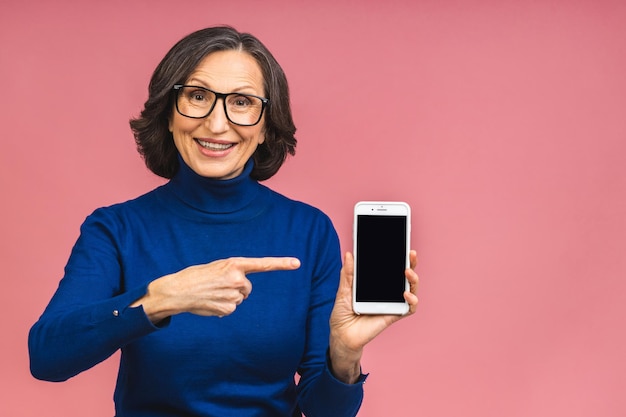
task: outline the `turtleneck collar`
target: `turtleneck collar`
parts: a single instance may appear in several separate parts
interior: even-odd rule
[[[209,214],[221,214],[232,213],[243,210],[253,202],[263,188],[258,182],[250,177],[254,164],[252,158],[247,162],[242,173],[233,179],[225,180],[218,180],[204,177],[199,175],[190,168],[179,155],[179,170],[166,186],[182,203],[196,210]],[[254,211],[259,210],[254,208],[249,207]]]

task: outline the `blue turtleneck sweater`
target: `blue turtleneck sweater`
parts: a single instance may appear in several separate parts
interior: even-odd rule
[[[336,233],[328,217],[314,207],[290,200],[251,179],[252,162],[248,163],[243,174],[233,180],[217,181],[198,176],[181,161],[181,168],[175,177],[166,184],[134,200],[97,210],[84,222],[56,293],[29,335],[31,370],[35,377],[52,381],[65,380],[95,365],[121,349],[121,360],[114,398],[117,417],[242,416],[296,416],[303,412],[308,416],[336,417],[356,415],[362,399],[363,376],[357,384],[347,385],[335,379],[329,371],[326,354],[329,335],[328,321],[338,284],[340,266],[340,251]],[[292,256],[301,259],[301,268],[293,271],[279,271],[249,274],[253,292],[231,315],[223,318],[198,316],[186,313],[174,316],[155,326],[148,319],[141,307],[131,308],[130,304],[145,294],[148,284],[155,279],[187,267],[233,256],[257,257],[272,256]],[[300,376],[298,384],[293,381],[296,371]]]

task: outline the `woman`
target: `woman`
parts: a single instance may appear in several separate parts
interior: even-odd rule
[[[57,291],[29,336],[31,371],[36,378],[59,382],[90,368],[121,348],[121,363],[114,397],[117,416],[296,416],[355,416],[362,401],[364,379],[359,363],[364,345],[400,317],[390,316],[356,316],[351,309],[352,256],[346,253],[342,269],[337,235],[328,217],[315,208],[286,198],[258,183],[276,173],[288,154],[294,154],[296,144],[286,79],[278,63],[257,39],[224,26],[197,31],[178,42],[157,67],[150,82],[149,97],[139,118],[130,121],[139,150],[151,171],[171,181],[134,200],[97,210],[85,220]],[[404,294],[413,312],[417,304],[415,271],[406,270],[412,291]],[[293,381],[296,371],[301,376],[297,384]],[[411,252],[412,269],[417,260]]]

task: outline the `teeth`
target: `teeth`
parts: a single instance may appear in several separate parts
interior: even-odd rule
[[[227,149],[234,145],[230,144],[222,144],[206,142],[198,139],[198,143],[205,148],[210,150],[219,151]]]

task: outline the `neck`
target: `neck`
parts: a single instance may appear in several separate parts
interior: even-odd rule
[[[256,197],[261,187],[257,182],[250,177],[253,166],[252,159],[247,162],[242,173],[234,179],[220,180],[204,177],[193,171],[179,155],[180,169],[167,185],[181,201],[194,209],[207,213],[230,213],[241,210],[250,204]]]

